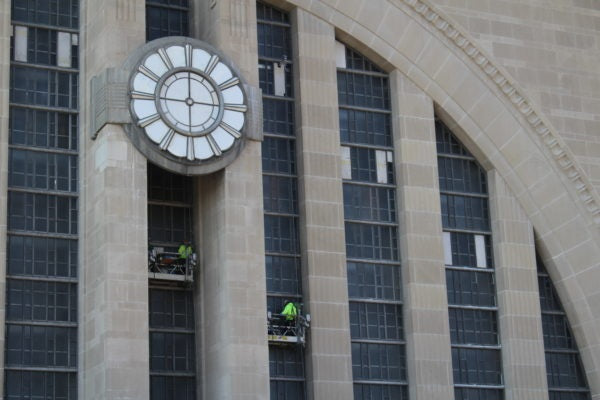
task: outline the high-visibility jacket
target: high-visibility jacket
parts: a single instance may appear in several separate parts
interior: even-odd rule
[[[296,318],[297,314],[297,308],[293,302],[288,302],[285,306],[281,314],[285,316],[287,321],[293,320]]]
[[[188,245],[182,244],[183,245],[180,245],[178,250],[179,258],[182,259],[187,259],[192,253],[192,247]]]

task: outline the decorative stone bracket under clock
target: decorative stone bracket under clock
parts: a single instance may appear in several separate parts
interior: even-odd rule
[[[222,53],[202,41],[185,37],[165,37],[145,44],[131,54],[120,69],[110,68],[91,80],[92,102],[92,135],[94,139],[105,124],[123,124],[126,133],[138,150],[154,163],[166,169],[188,175],[207,174],[223,168],[235,160],[242,150],[247,139],[262,140],[261,95],[258,89],[246,85],[237,69]]]

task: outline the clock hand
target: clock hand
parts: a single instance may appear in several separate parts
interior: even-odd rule
[[[217,104],[212,103],[208,102],[196,101],[194,99],[193,104],[196,105],[194,104],[204,105],[213,106],[217,106]]]
[[[183,100],[181,99],[170,98],[164,97],[160,97],[161,100],[174,101],[178,102],[182,102],[186,103],[186,101],[184,98]]]

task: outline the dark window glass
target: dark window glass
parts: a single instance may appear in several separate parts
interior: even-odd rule
[[[354,389],[354,400],[408,400],[408,391],[406,385],[393,385],[371,384],[355,384],[353,385]]]
[[[72,155],[49,153],[34,151],[11,149],[9,153],[9,186],[13,187],[76,192],[78,179],[77,174],[78,161],[77,156]]]
[[[22,325],[14,325],[7,322],[6,329],[6,358],[5,362],[7,366],[22,366],[39,367],[43,366],[60,367],[77,367],[77,329],[69,327],[34,326]]]
[[[571,392],[557,391],[549,390],[549,400],[590,400],[590,394],[586,392]]]
[[[300,349],[292,347],[277,347],[271,346],[269,349],[269,368],[271,377],[302,377],[304,372],[303,359],[302,354]]]
[[[304,380],[277,380],[276,378],[270,380],[270,400],[305,400],[304,389]]]
[[[301,293],[301,275],[299,259],[295,257],[288,257],[267,255],[265,259],[266,265],[267,292],[272,293],[292,294],[297,295]]]
[[[289,17],[287,13],[264,3],[257,2],[257,19],[260,21],[280,23],[285,24],[289,24]]]
[[[296,170],[295,141],[286,139],[269,137],[265,137],[262,143],[262,163],[263,173],[295,174]]]
[[[264,95],[275,95],[275,85],[274,68],[284,66],[285,82],[285,92],[283,96],[288,97],[293,97],[293,89],[292,66],[290,63],[281,61],[269,61],[259,60],[259,85]]]
[[[570,325],[550,276],[548,275],[541,259],[537,257],[538,278],[542,315],[542,319],[548,387],[550,400],[590,400],[590,394],[585,374],[580,357],[577,345],[571,331]]]
[[[451,341],[454,344],[498,345],[498,329],[496,312],[488,310],[450,308],[449,317]]]
[[[12,0],[12,11],[11,18],[15,21],[35,23],[39,24],[70,28],[78,28],[79,6],[79,0]]]
[[[27,371],[7,370],[6,373],[5,395],[7,400],[45,399],[66,400],[72,400],[77,399],[77,373],[33,371]]]
[[[403,340],[402,319],[402,307],[399,305],[376,303],[372,303],[350,302],[349,306],[350,310],[350,320],[351,338],[356,339],[381,340]]]
[[[368,59],[351,48],[346,46],[346,69],[365,71],[363,72],[374,72],[383,74],[385,72]]]
[[[27,104],[43,106],[68,108],[77,109],[78,85],[78,73],[61,72],[20,66],[11,66],[11,72],[10,101],[19,104]]]
[[[16,236],[8,235],[8,273],[11,275],[18,275],[44,277],[77,277],[77,241],[73,240],[48,238]]]
[[[469,388],[455,387],[455,400],[503,400],[503,391],[499,389]]]
[[[351,172],[351,178],[355,181],[372,182],[377,183],[377,171],[376,154],[375,149],[351,147],[350,150]]]
[[[179,1],[174,1],[168,2],[151,0],[153,1],[146,1],[146,39],[149,41],[163,37],[170,36],[189,36],[189,13],[187,6],[187,2]],[[184,6],[181,5],[186,2]]]
[[[268,98],[263,98],[263,129],[265,134],[275,134],[291,136],[295,136],[294,125],[294,102],[287,100],[283,100]]]
[[[178,245],[185,240],[191,240],[192,236],[192,225],[191,207],[183,207],[152,204],[148,204],[149,239],[150,243]]]
[[[383,344],[352,342],[352,349],[353,380],[368,380],[391,381],[402,382],[406,380],[406,363],[404,351],[404,346],[395,344]]]
[[[549,312],[554,311],[563,312],[562,306],[553,284],[549,276],[545,275],[538,275],[538,280],[540,296],[541,308],[543,312],[547,311]]]
[[[27,59],[28,62],[34,64],[53,65],[57,65],[57,31],[53,30],[38,28],[32,28],[28,28]]]
[[[488,199],[486,198],[455,195],[441,194],[441,206],[443,227],[453,229],[461,229],[483,231],[490,231],[489,221]]]
[[[474,234],[470,233],[451,232],[450,236],[452,252],[452,266],[469,267],[477,267],[477,262],[475,238]],[[484,240],[485,244],[487,269],[491,269],[493,266],[491,239],[490,235],[485,235]]]
[[[557,353],[546,351],[546,362],[548,386],[552,388],[571,388],[586,387],[587,385],[581,365],[578,354],[574,353]]]
[[[78,126],[78,119],[76,114],[72,114],[29,109],[23,108],[11,107],[9,124],[10,132],[10,144],[68,150],[77,150]]]
[[[196,383],[194,377],[164,376],[158,376],[154,375],[150,377],[150,381],[151,399],[169,400],[196,400]]]
[[[291,60],[292,58],[290,40],[291,42],[290,29],[288,26],[284,26],[259,22],[257,26],[258,42],[258,53],[260,58],[266,58],[280,60]]]
[[[299,245],[297,235],[297,217],[265,215],[264,217],[265,235],[265,250],[268,252],[278,253],[297,254],[299,251]]]
[[[451,131],[444,123],[439,120],[436,120],[435,123],[437,150],[438,155],[450,155],[463,156],[473,158],[469,151],[456,139],[454,135]]]
[[[195,328],[194,320],[193,297],[191,291],[182,291],[168,290],[150,289],[149,296],[149,323],[151,328],[191,329]]]
[[[189,290],[179,290],[157,289],[151,288],[149,292],[149,307],[151,394],[151,399],[187,399],[191,400],[195,399],[195,330],[193,299],[193,292]]]
[[[33,231],[47,233],[77,234],[77,198],[50,195],[16,192],[9,192],[9,229],[21,231]]]
[[[194,335],[185,333],[150,332],[150,368],[152,372],[193,372],[195,369],[195,352]]]
[[[149,163],[148,166],[148,199],[152,201],[177,202],[191,205],[193,202],[192,190],[193,192],[193,179],[190,177],[169,172],[161,168]]]
[[[349,143],[373,145],[391,147],[392,143],[390,118],[389,114],[373,112],[344,109],[340,109],[339,114],[341,141],[343,143]]]
[[[356,258],[398,261],[396,229],[394,226],[384,226],[347,222],[345,223],[346,245],[346,253],[349,258]]]
[[[544,344],[546,349],[577,350],[574,340],[570,331],[570,327],[565,315],[561,314],[542,314],[542,318],[544,338]]]
[[[287,177],[263,175],[263,188],[264,210],[266,212],[270,212],[291,214],[295,214],[298,212],[297,207],[297,195],[296,191],[297,183],[295,178]]]
[[[500,351],[495,349],[485,349],[459,348],[453,347],[452,352],[454,379],[454,384],[476,384],[499,385],[502,383],[501,376],[501,368]]]
[[[396,219],[395,189],[391,188],[367,186],[356,185],[348,183],[343,183],[344,207],[344,214],[346,219],[352,219],[370,221],[394,222]]]
[[[494,274],[486,272],[482,272],[448,269],[446,271],[446,280],[448,295],[448,303],[451,305],[466,305],[490,307],[496,306]]]
[[[350,106],[363,107],[371,109],[384,109],[386,110],[390,108],[388,82],[388,78],[383,76],[375,76],[345,71],[337,71],[338,91],[338,100],[340,106]]]
[[[486,172],[474,161],[469,159],[458,158],[438,157],[438,169],[440,190],[444,191],[465,193],[478,194],[487,194]]]
[[[14,279],[9,279],[7,282],[7,304],[6,309],[7,313],[6,318],[9,321],[46,321],[77,322],[77,285],[73,283],[22,280]]]
[[[402,301],[400,269],[398,266],[382,265],[364,263],[348,262],[347,265],[348,289],[350,299],[374,299]]]

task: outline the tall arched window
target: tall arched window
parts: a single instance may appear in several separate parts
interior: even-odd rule
[[[263,97],[263,122],[264,140],[262,144],[262,155],[266,277],[268,311],[277,314],[282,311],[284,300],[292,301],[298,304],[302,302],[300,259],[301,252],[298,231],[298,211],[296,147],[294,116],[293,74],[290,19],[288,13],[258,1],[257,6],[258,59],[259,79]],[[272,400],[301,400],[305,398],[304,381],[304,354],[301,346],[279,346],[271,344],[269,348],[270,394]]]
[[[354,399],[376,400],[391,399],[407,399],[406,362],[402,312],[401,278],[398,245],[395,178],[394,172],[388,75],[363,56],[338,42],[338,69],[337,73],[342,167],[347,267],[354,390]]]
[[[542,261],[538,256],[537,263],[541,310],[548,386],[549,392],[549,400],[590,400],[590,394],[585,375],[580,358],[578,347],[572,334],[569,322],[559,299],[558,295]]]
[[[28,399],[33,398],[73,400],[77,398],[78,364],[79,188],[79,108],[78,104],[79,66],[79,1],[13,0],[11,11],[11,36],[8,171],[8,189],[5,352],[4,363],[4,399]]]
[[[444,247],[453,369],[455,400],[499,400],[503,398],[503,387],[500,342],[498,328],[497,307],[488,198],[488,192],[486,172],[481,168],[475,159],[454,136],[447,126],[438,120],[436,124],[436,133]]]

